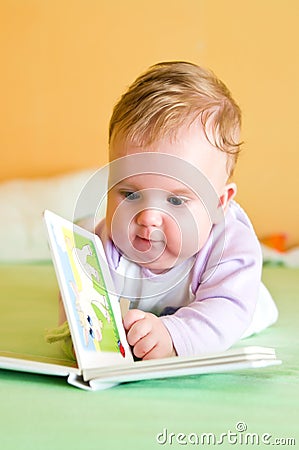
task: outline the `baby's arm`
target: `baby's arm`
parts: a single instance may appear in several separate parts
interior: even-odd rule
[[[168,357],[177,355],[176,354],[170,334],[160,318],[151,313],[149,313],[136,309],[132,309],[124,316],[124,326],[127,333],[127,338],[129,345],[133,348],[133,352],[136,357],[144,360],[151,359]]]
[[[194,269],[192,291],[195,297],[193,302],[177,310],[174,314],[162,316],[161,320],[171,336],[176,351],[179,356],[188,356],[225,351],[239,340],[251,323],[259,293],[261,278],[262,260],[260,247],[258,241],[246,227],[237,235],[227,228],[225,238],[226,242],[219,260],[217,264],[214,263],[213,253],[208,260],[203,273],[198,278],[196,266]],[[195,265],[202,261],[198,259]],[[201,263],[197,267],[201,267]]]

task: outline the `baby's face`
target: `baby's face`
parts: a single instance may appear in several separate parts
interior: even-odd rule
[[[115,180],[108,194],[108,202],[106,218],[107,228],[111,238],[122,253],[129,259],[157,273],[165,271],[192,256],[202,248],[208,239],[215,217],[214,212],[218,208],[226,188],[226,155],[213,147],[207,140],[199,126],[193,125],[188,128],[180,130],[175,140],[163,139],[146,148],[141,148],[117,136],[111,143],[111,152],[117,162],[117,169],[111,164],[111,178]],[[152,161],[150,157],[154,154],[148,152],[155,152],[155,168],[151,167]],[[136,166],[136,170],[132,170],[132,166]],[[115,177],[114,169],[117,173]]]

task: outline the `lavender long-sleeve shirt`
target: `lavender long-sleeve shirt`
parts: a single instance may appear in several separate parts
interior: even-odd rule
[[[97,226],[96,231],[103,243],[110,268],[119,295],[132,298],[131,306],[160,315],[171,336],[177,355],[195,355],[226,350],[240,338],[251,323],[258,296],[261,280],[262,257],[259,243],[249,219],[245,213],[236,202],[231,202],[225,217],[225,224],[214,225],[211,235],[203,248],[193,257],[163,274],[156,275],[128,260],[121,254],[107,235],[104,220]]]

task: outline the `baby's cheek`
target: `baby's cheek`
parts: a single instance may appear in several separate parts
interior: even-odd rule
[[[168,242],[168,246],[171,252],[176,255],[178,259],[185,259],[191,256],[197,252],[199,248],[199,228],[192,214],[188,213],[185,217],[179,219],[169,227],[169,231],[167,234],[169,238]]]
[[[122,250],[127,249],[127,247],[131,245],[131,223],[132,217],[131,219],[130,211],[126,210],[122,204],[117,208],[114,211],[112,215],[110,215],[109,227],[110,237],[117,247]]]
[[[212,222],[208,213],[204,205],[199,202],[196,206],[197,207],[185,209],[184,213],[180,218],[179,214],[172,232],[173,240],[173,244],[178,257],[185,259],[197,253],[205,244],[211,232],[212,226]]]

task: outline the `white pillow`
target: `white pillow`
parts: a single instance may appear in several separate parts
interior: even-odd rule
[[[31,180],[19,179],[0,183],[0,261],[29,261],[50,259],[50,253],[48,247],[45,227],[42,216],[44,210],[48,209],[70,220],[74,220],[74,214],[76,201],[82,189],[96,170],[91,169],[65,175]]]

